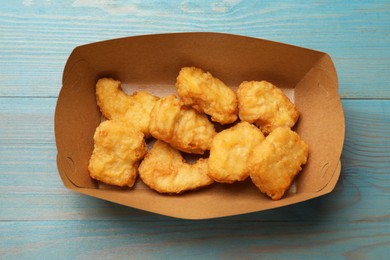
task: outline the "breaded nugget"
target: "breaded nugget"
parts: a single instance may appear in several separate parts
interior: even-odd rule
[[[105,117],[109,119],[115,119],[123,121],[130,125],[130,126],[138,128],[146,137],[150,136],[148,129],[150,112],[158,99],[159,98],[144,91],[135,92],[131,95],[128,95],[122,91],[119,81],[109,78],[103,78],[98,80],[96,87],[96,91],[97,103]]]
[[[237,120],[238,104],[237,98],[235,92],[224,84],[221,80],[212,76],[209,72],[205,72],[199,68],[191,67],[185,67],[181,69],[177,78],[176,86],[178,94],[186,105],[190,105],[199,112],[207,114],[211,116],[211,120],[223,124],[232,123]]]
[[[200,159],[194,164],[190,164],[186,163],[180,152],[176,150],[164,142],[159,140],[154,143],[153,147],[147,155],[146,155],[139,168],[139,173],[140,177],[145,184],[151,188],[161,193],[178,194],[188,190],[194,190],[211,184],[213,181],[207,174],[208,170],[207,159]]]
[[[260,144],[264,140],[264,136],[260,130],[255,126],[244,121],[232,127],[218,133],[214,138],[211,145],[210,154],[208,162],[209,166],[209,176],[217,182],[228,183],[232,183],[236,181],[243,181],[249,176],[250,170],[248,161],[252,154],[254,147]]]
[[[293,127],[299,117],[299,113],[297,108],[279,88],[266,81],[249,81],[251,82],[244,81],[239,87],[237,93],[239,104],[239,116],[241,120],[256,124],[266,136],[276,128],[280,126]]]
[[[266,137],[266,139],[259,145],[255,147],[250,164],[251,171],[250,176],[253,182],[262,192],[266,194],[274,200],[281,199],[286,191],[288,190],[294,178],[302,170],[301,166],[307,162],[308,152],[308,146],[305,142],[301,140],[298,134],[286,127],[278,127]]]
[[[213,138],[216,133],[214,126],[203,113],[201,114],[189,107],[184,106],[173,94],[162,98],[158,101],[152,110],[150,116],[149,130],[152,136],[168,143],[175,148],[181,151],[189,153],[203,154],[207,150],[209,149]]]
[[[146,146],[143,133],[136,129],[127,127],[127,125],[120,121],[114,120],[108,120],[101,123],[97,128],[94,135],[94,149],[89,162],[88,168],[91,177],[95,179],[111,185],[132,187],[135,182],[137,174],[137,168],[139,160],[145,155],[147,149]]]

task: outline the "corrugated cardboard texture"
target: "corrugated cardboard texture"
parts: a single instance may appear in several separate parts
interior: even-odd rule
[[[338,92],[337,75],[330,57],[325,53],[270,41],[240,36],[215,33],[177,33],[131,37],[95,43],[78,47],[72,52],[64,69],[63,84],[57,105],[55,119],[55,132],[58,152],[57,161],[59,172],[64,183],[67,187],[88,195],[156,213],[177,217],[195,219],[219,217],[256,211],[292,204],[326,194],[334,188],[340,173],[339,161],[344,139],[344,116]],[[281,201],[273,201],[261,194],[249,180],[231,185],[216,184],[201,190],[187,193],[177,196],[161,195],[145,187],[139,179],[134,189],[122,189],[100,185],[89,177],[87,166],[93,147],[93,133],[102,119],[95,98],[95,82],[102,77],[112,77],[121,81],[126,91],[130,93],[142,89],[159,96],[175,93],[174,85],[180,68],[186,66],[196,66],[212,73],[234,89],[244,80],[267,80],[280,87],[296,104],[301,114],[300,118],[295,129],[309,145],[310,153],[308,163],[296,181],[297,193],[289,192]]]

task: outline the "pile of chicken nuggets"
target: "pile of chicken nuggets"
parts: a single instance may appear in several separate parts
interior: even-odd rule
[[[281,199],[290,187],[296,175],[300,172],[308,157],[308,146],[292,129],[299,117],[299,110],[280,89],[267,81],[243,81],[236,92],[219,79],[199,68],[193,67],[183,67],[177,76],[176,88],[179,99],[174,95],[158,97],[144,91],[139,91],[129,95],[123,92],[120,81],[110,78],[100,78],[96,85],[96,99],[102,113],[106,119],[97,128],[94,135],[94,149],[88,164],[88,169],[92,178],[111,185],[133,187],[138,176],[146,185],[159,193],[178,194],[210,185],[214,182],[229,183],[244,181],[249,177],[259,190],[274,200]],[[183,158],[183,153],[199,155],[197,161],[189,163]],[[156,140],[149,152],[145,141]]]

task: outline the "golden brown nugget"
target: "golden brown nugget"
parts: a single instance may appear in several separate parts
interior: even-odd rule
[[[164,142],[159,140],[154,143],[153,147],[147,155],[146,155],[139,168],[139,175],[143,182],[152,189],[161,193],[178,194],[190,190],[198,189],[211,184],[213,180],[207,176],[208,168],[207,159],[200,159],[194,164],[190,164],[186,163],[180,152],[176,150]]]
[[[123,122],[114,120],[108,120],[101,123],[97,128],[94,135],[94,149],[89,162],[88,168],[91,177],[95,179],[111,185],[132,187],[134,185],[137,175],[137,169],[139,161],[145,154],[147,150],[143,133],[136,129],[127,127]]]
[[[175,148],[181,151],[189,153],[202,154],[207,150],[209,150],[212,140],[216,133],[214,126],[208,119],[206,115],[199,113],[190,107],[183,106],[183,105],[173,94],[162,98],[158,101],[152,110],[150,117],[149,131],[153,137],[168,143]]]
[[[178,94],[185,104],[191,106],[201,113],[204,113],[210,115],[212,121],[222,124],[227,124],[232,123],[237,120],[238,107],[238,103],[236,95],[234,91],[217,78],[213,77],[210,73],[194,67],[185,67],[181,69],[177,78],[176,86]]]
[[[135,92],[131,95],[128,95],[122,91],[119,81],[109,78],[103,78],[98,80],[96,87],[96,91],[97,103],[105,117],[109,119],[114,119],[123,121],[133,127],[137,128],[144,133],[145,137],[150,137],[148,129],[150,114],[151,111],[156,102],[159,98],[144,91]]]
[[[250,175],[249,160],[253,151],[254,147],[260,144],[264,140],[264,136],[260,130],[255,126],[244,121],[243,121],[233,127],[218,133],[214,138],[211,145],[210,154],[208,162],[209,166],[209,176],[217,182],[228,183],[232,183],[236,181],[243,181]]]
[[[241,120],[256,124],[266,136],[276,128],[281,126],[292,128],[300,116],[297,108],[279,88],[266,81],[244,81],[239,87],[237,93],[239,104],[239,116]]]
[[[251,161],[251,171],[250,176],[253,182],[262,192],[266,194],[274,200],[278,200],[282,198],[284,194],[289,188],[296,175],[302,170],[301,166],[307,162],[308,152],[308,146],[305,142],[301,140],[298,134],[286,127],[277,128],[267,136],[264,142],[255,147]]]

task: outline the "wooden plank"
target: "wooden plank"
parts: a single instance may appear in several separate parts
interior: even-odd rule
[[[120,2],[102,1],[85,1],[2,1],[0,16],[0,66],[2,70],[0,78],[0,96],[31,96],[56,97],[60,91],[62,71],[67,58],[74,47],[83,44],[108,39],[142,34],[189,31],[212,31],[239,34],[272,40],[315,49],[329,53],[332,57],[338,70],[341,96],[347,98],[390,98],[390,90],[387,83],[390,64],[390,6],[388,1],[320,2],[311,4],[295,1],[290,2],[276,1],[265,3],[261,1],[223,1],[219,2],[199,1],[195,2],[183,1],[150,1],[146,3],[136,1],[129,4]]]
[[[32,144],[41,143],[55,143],[54,134],[54,117],[55,107],[57,99],[55,98],[29,98],[31,97],[23,98],[5,98],[0,97],[0,142],[2,145],[7,144],[24,144],[28,143]]]
[[[107,220],[116,219],[142,221],[146,219],[153,220],[161,220],[159,216],[79,195],[64,189],[56,168],[56,150],[52,131],[54,98],[19,98],[17,103],[14,98],[1,98],[0,116],[10,120],[0,121],[0,202],[0,221],[79,220]],[[355,222],[387,222],[390,215],[390,178],[389,170],[390,166],[390,117],[389,113],[390,101],[384,100],[343,100],[346,119],[346,136],[342,159],[342,176],[334,192],[323,197],[297,205],[270,211],[228,218],[233,221],[275,221],[279,222],[290,221],[297,222],[304,221],[315,222],[320,221],[340,223]],[[162,218],[167,221],[177,221],[169,218]],[[11,111],[15,111],[11,120]]]
[[[43,256],[49,259],[148,259],[235,259],[243,257],[249,259],[269,258],[274,259],[306,259],[339,258],[362,259],[385,259],[390,244],[389,223],[378,224],[368,223],[345,223],[341,224],[329,223],[286,222],[284,223],[255,221],[251,222],[227,222],[214,221],[198,222],[178,221],[174,223],[119,221],[63,221],[41,222],[0,222],[0,237],[7,234],[0,246],[0,252],[3,259],[26,259],[35,256]]]

